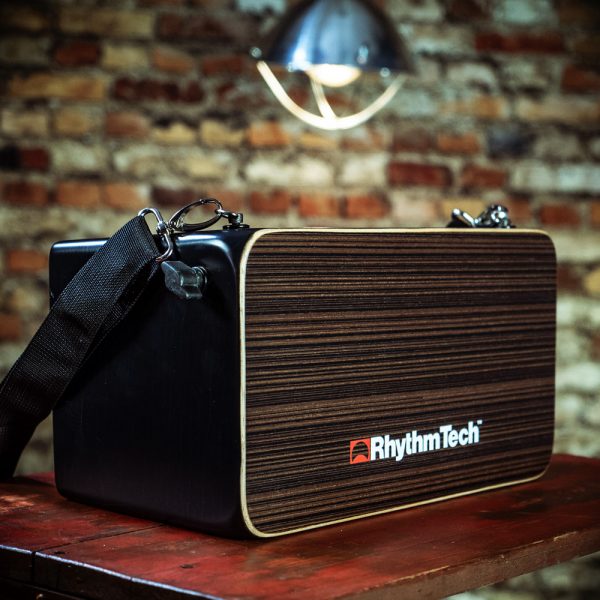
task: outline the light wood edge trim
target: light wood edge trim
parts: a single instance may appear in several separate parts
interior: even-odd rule
[[[273,229],[259,229],[247,241],[243,251],[240,263],[239,290],[240,345],[240,438],[241,442],[240,471],[240,497],[243,520],[249,532],[258,538],[270,538],[309,530],[406,509],[460,497],[533,481],[543,476],[549,467],[549,462],[541,473],[532,477],[479,488],[458,493],[434,498],[421,502],[404,505],[317,524],[274,533],[263,532],[254,526],[248,511],[246,488],[246,363],[245,340],[245,296],[247,261],[254,244],[265,235],[276,234],[306,232],[355,234],[360,233],[381,233],[385,234],[396,233],[418,234],[435,233],[470,233],[503,234],[507,232],[520,234],[525,233],[542,235],[550,240],[554,250],[554,245],[548,233],[542,230],[530,229],[424,228],[346,228],[313,227],[307,228]]]
[[[359,519],[381,515],[392,512],[404,510],[470,495],[495,490],[502,488],[526,483],[534,481],[540,478],[546,473],[548,467],[547,465],[541,473],[529,478],[506,482],[499,484],[484,487],[444,496],[442,496],[419,502],[398,506],[369,513],[364,513],[350,517],[329,521],[308,526],[274,533],[268,533],[259,531],[251,522],[249,515],[244,514],[244,518],[246,525],[251,533],[257,537],[264,538],[277,537],[283,535],[297,533],[321,527],[335,525]]]

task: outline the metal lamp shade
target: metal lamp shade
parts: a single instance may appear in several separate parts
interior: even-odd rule
[[[280,64],[291,70],[305,70],[314,64],[343,65],[357,68],[365,71],[385,69],[398,72],[413,72],[412,60],[403,42],[390,21],[378,8],[363,0],[306,0],[299,3],[287,12],[267,40],[260,57],[266,62]]]

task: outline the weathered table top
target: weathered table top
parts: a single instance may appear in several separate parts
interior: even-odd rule
[[[0,596],[53,599],[77,597],[117,600],[134,597],[161,599],[200,597],[276,599],[353,598],[435,598],[470,589],[593,552],[600,549],[600,460],[556,454],[546,475],[536,482],[266,541],[258,540],[228,540],[100,510],[66,500],[57,494],[50,476],[19,478],[0,485],[0,592]],[[41,597],[31,590],[45,590]]]

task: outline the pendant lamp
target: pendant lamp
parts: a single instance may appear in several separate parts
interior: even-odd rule
[[[362,124],[388,103],[400,88],[407,74],[414,73],[412,59],[403,41],[388,17],[376,6],[367,0],[302,0],[293,6],[275,27],[261,48],[252,48],[251,55],[258,60],[257,68],[273,93],[283,106],[298,118],[315,127],[328,130],[347,129]],[[396,74],[387,89],[368,106],[355,114],[344,116],[336,115],[327,99],[324,87],[339,88],[354,82],[364,71],[375,71],[387,79]],[[320,114],[309,112],[292,100],[271,69],[270,64],[282,65],[290,72],[302,71],[308,75],[316,103]]]

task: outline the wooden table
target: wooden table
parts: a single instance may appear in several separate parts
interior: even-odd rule
[[[436,598],[484,585],[600,550],[600,460],[556,454],[546,475],[536,482],[272,540],[228,540],[121,515],[68,501],[58,495],[49,476],[16,479],[0,485],[0,597],[54,600],[76,597],[117,600],[135,597],[156,599],[205,598],[307,599],[344,598]]]

